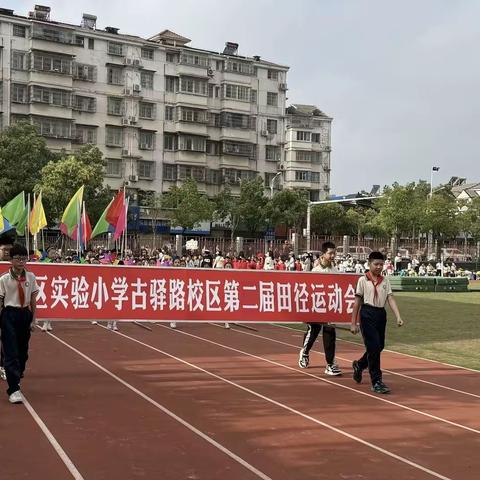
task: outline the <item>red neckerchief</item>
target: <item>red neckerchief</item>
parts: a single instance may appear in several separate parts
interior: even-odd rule
[[[12,268],[11,270],[10,268],[10,273],[12,277],[16,280],[17,284],[18,293],[21,306],[23,309],[25,302],[25,292],[23,284],[25,283],[26,279],[26,273],[24,269],[19,275],[16,275]]]
[[[381,274],[379,277],[378,275],[376,283],[370,271],[367,271],[366,274],[367,279],[372,282],[372,284],[374,287],[374,304],[378,297],[378,294],[377,287],[383,282],[384,278]]]

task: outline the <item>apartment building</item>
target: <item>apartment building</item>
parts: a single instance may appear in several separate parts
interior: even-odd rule
[[[190,39],[167,30],[148,38],[122,34],[114,27],[96,29],[96,16],[84,14],[78,26],[55,21],[49,7],[37,6],[28,16],[15,15],[12,10],[0,9],[1,73],[2,90],[1,113],[3,126],[19,121],[28,121],[37,126],[51,149],[74,151],[84,144],[96,144],[104,153],[106,160],[105,182],[115,189],[127,185],[134,200],[140,203],[145,192],[162,192],[192,176],[207,195],[215,195],[226,182],[237,192],[242,180],[261,175],[267,187],[277,173],[285,168],[285,186],[317,189],[318,183],[310,175],[308,183],[297,179],[296,166],[301,160],[293,152],[306,146],[292,141],[286,149],[286,138],[296,127],[286,128],[286,118],[296,119],[297,114],[285,115],[288,67],[263,60],[258,56],[246,57],[238,54],[238,45],[228,41],[221,53],[190,47]],[[318,118],[314,115],[311,122],[321,121],[320,130],[325,127],[326,117]],[[328,135],[318,145],[330,145]],[[317,145],[312,142],[311,151],[318,151]],[[275,181],[275,189],[283,184]]]
[[[330,175],[331,127],[332,119],[313,105],[293,104],[286,109],[286,132],[285,159],[282,165],[284,169],[284,188],[292,188],[305,189],[310,191],[310,201],[324,200],[328,197],[330,189]]]

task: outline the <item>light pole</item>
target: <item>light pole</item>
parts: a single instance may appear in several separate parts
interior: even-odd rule
[[[270,184],[270,196],[271,200],[273,198],[273,194],[274,184],[276,178],[284,172],[280,171],[271,179]]]
[[[433,235],[432,231],[428,231],[427,244],[427,259],[431,255],[433,248]],[[434,172],[438,172],[441,168],[437,166],[432,166],[431,168],[431,172],[430,193],[430,197],[429,195],[430,201],[433,197],[433,178]],[[443,262],[442,265],[443,267]]]
[[[341,203],[354,202],[362,200],[366,200],[377,199],[382,197],[382,195],[378,196],[362,197],[350,198],[345,197],[338,199],[309,202],[307,206],[307,224],[306,228],[307,246],[307,252],[310,251],[311,245],[311,207],[314,205],[318,205],[336,203]]]
[[[433,176],[434,172],[438,172],[440,169],[440,167],[436,166],[432,166],[431,170],[431,174],[430,191],[430,198],[432,198],[433,194]]]

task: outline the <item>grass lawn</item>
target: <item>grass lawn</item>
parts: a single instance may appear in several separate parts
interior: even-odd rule
[[[396,327],[395,318],[387,306],[388,319],[386,348],[392,350],[453,364],[480,370],[480,281],[470,283],[471,292],[465,293],[420,293],[398,292],[394,293],[406,326],[400,328]],[[338,337],[362,343],[361,335],[355,336],[342,329],[337,329]]]

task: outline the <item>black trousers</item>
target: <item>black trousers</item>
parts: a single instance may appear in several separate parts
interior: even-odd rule
[[[19,389],[20,380],[25,368],[28,357],[28,349],[31,332],[30,327],[32,320],[32,314],[30,310],[10,307],[5,307],[2,312],[0,322],[1,336],[1,340],[4,356],[4,366],[8,385],[7,394],[10,395]]]
[[[372,385],[382,380],[382,372],[380,366],[380,360],[381,352],[384,348],[385,342],[386,318],[386,312],[385,308],[380,308],[367,305],[362,305],[360,312],[360,327],[366,351],[362,357],[358,361],[360,368],[364,369],[368,368],[372,383]]]
[[[303,341],[303,353],[308,355],[322,329],[324,330],[322,335],[326,362],[330,365],[334,363],[335,358],[336,336],[336,329],[332,326],[320,323],[307,323],[307,330],[305,333]]]

